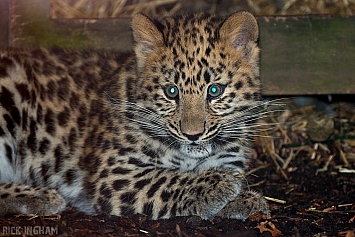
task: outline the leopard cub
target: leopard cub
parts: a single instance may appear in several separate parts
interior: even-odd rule
[[[260,84],[258,63],[260,50],[257,46],[258,28],[255,18],[247,12],[238,12],[225,19],[203,14],[170,17],[157,21],[139,13],[133,18],[132,27],[135,46],[133,52],[74,51],[58,49],[8,49],[0,51],[0,215],[41,212],[48,213],[59,213],[70,205],[87,214],[109,213],[115,215],[146,214],[150,219],[167,218],[174,216],[196,215],[206,219],[218,216],[229,218],[245,219],[257,211],[268,213],[268,206],[261,194],[246,189],[242,176],[248,165],[248,141],[257,127],[254,123],[258,116]]]

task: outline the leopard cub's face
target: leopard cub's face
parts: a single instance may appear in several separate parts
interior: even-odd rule
[[[258,35],[258,30],[255,19],[249,14],[244,12],[233,15],[224,22],[209,16],[201,15],[192,19],[187,16],[179,18],[168,18],[156,25],[144,16],[136,17],[133,23],[133,30],[136,44],[137,65],[141,83],[137,92],[137,104],[147,109],[140,117],[142,128],[153,137],[158,137],[169,146],[190,157],[195,158],[205,157],[219,150],[242,144],[249,132],[252,119],[248,119],[245,114],[259,95],[258,47],[255,42]]]

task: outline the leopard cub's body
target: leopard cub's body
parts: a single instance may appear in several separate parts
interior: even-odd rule
[[[132,25],[136,45],[134,53],[94,52],[79,52],[54,49],[20,50],[11,49],[0,51],[0,215],[37,212],[56,213],[71,205],[88,214],[109,213],[116,215],[143,213],[154,219],[182,215],[198,215],[204,218],[223,217],[244,219],[256,211],[267,211],[267,204],[260,194],[245,190],[242,174],[247,166],[247,146],[256,116],[255,109],[259,91],[258,48],[256,44],[258,29],[254,17],[242,11],[224,20],[200,14],[166,19],[160,22],[154,22],[141,14],[134,17]]]

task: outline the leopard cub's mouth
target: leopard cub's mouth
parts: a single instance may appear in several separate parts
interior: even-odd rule
[[[207,143],[201,143],[201,144],[194,142],[193,142],[189,144],[183,144],[181,145],[179,150],[180,152],[193,158],[197,158],[206,157],[212,154],[212,148],[211,144]]]

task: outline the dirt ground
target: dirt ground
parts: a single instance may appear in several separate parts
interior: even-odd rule
[[[126,218],[113,216],[89,216],[70,210],[62,214],[60,219],[53,220],[42,217],[31,219],[27,217],[10,217],[0,219],[1,230],[3,235],[11,234],[10,226],[15,231],[14,227],[20,227],[22,232],[27,227],[41,227],[43,232],[49,236],[180,236],[213,236],[234,237],[243,236],[247,237],[262,236],[345,236],[350,237],[354,236],[355,226],[354,220],[355,216],[355,178],[353,174],[340,174],[333,168],[321,174],[315,175],[316,167],[310,166],[301,157],[297,164],[297,170],[288,174],[289,180],[282,179],[272,166],[258,171],[258,177],[251,177],[249,182],[259,182],[257,189],[263,192],[267,197],[276,197],[286,201],[286,205],[270,202],[271,216],[267,217],[261,214],[256,214],[245,221],[231,220],[216,218],[211,221],[202,220],[198,217],[178,217],[167,220],[150,221],[140,214]],[[54,227],[54,233],[42,228],[48,226]]]
[[[7,228],[17,226],[22,228],[40,226],[49,226],[56,227],[52,236],[184,236],[236,236],[319,236],[345,236],[350,237],[354,236],[355,226],[355,178],[354,174],[340,174],[334,167],[326,172],[316,175],[316,168],[301,158],[293,165],[297,165],[298,169],[288,174],[288,180],[283,179],[272,166],[258,171],[253,177],[249,178],[249,183],[260,183],[256,188],[269,197],[276,197],[285,201],[285,205],[270,202],[271,213],[270,217],[260,214],[254,215],[245,221],[231,220],[216,218],[212,221],[202,220],[198,217],[178,217],[168,220],[150,221],[140,214],[126,218],[113,216],[89,216],[70,210],[62,214],[60,219],[54,220],[40,217],[30,220],[30,217],[12,217],[0,219],[0,226]],[[2,234],[10,234],[2,229]]]
[[[225,237],[232,236],[296,236],[342,236],[351,237],[355,236],[355,155],[354,133],[355,105],[345,103],[326,108],[323,112],[316,111],[315,104],[296,109],[288,106],[278,113],[273,113],[264,120],[266,127],[272,127],[263,131],[265,136],[256,136],[251,155],[253,161],[251,170],[246,177],[250,188],[260,191],[268,198],[271,211],[271,215],[267,216],[260,213],[255,214],[245,221],[221,219],[203,220],[198,217],[178,217],[167,220],[152,221],[141,215],[136,215],[128,217],[121,217],[106,215],[88,216],[71,209],[59,216],[46,216],[32,217],[28,216],[0,218],[0,233],[4,236],[11,234],[30,234],[48,236],[176,236],[180,237],[193,236],[221,236]],[[316,121],[320,123],[325,120],[329,121],[318,128],[311,128],[311,121]],[[311,130],[317,130],[316,134],[326,134],[325,138],[312,135]],[[312,136],[326,141],[316,142],[310,138]],[[270,125],[267,121],[278,121]],[[330,117],[332,126],[328,127]]]

